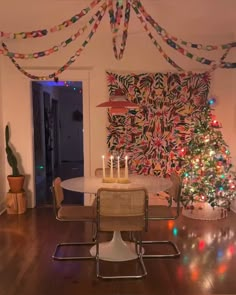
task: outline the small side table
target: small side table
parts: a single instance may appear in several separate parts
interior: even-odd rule
[[[8,192],[6,196],[6,200],[7,212],[9,214],[22,214],[25,212],[27,207],[26,196],[24,191],[17,193]]]

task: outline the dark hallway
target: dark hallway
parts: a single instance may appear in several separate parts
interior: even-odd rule
[[[36,206],[52,205],[52,198],[50,189],[53,179],[59,176],[62,180],[70,178],[84,175],[83,142],[83,95],[81,82],[68,82],[62,81],[58,82],[47,81],[43,82],[32,82],[33,116],[34,114],[34,145],[36,200]],[[65,192],[65,199],[70,202],[68,192]]]

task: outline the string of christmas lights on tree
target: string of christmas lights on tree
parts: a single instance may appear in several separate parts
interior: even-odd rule
[[[221,125],[212,114],[211,106],[217,101],[214,99],[210,99],[206,105],[202,114],[201,119],[197,122],[193,128],[192,138],[187,146],[181,149],[180,154],[180,160],[182,168],[183,185],[182,190],[182,203],[185,208],[193,210],[195,207],[196,202],[208,202],[212,207],[216,206],[229,209],[231,200],[233,200],[236,196],[235,188],[236,184],[235,177],[231,176],[230,169],[232,167],[229,149],[223,138],[222,133],[220,130]]]

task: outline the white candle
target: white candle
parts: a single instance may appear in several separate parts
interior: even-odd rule
[[[119,180],[120,177],[120,158],[118,155],[117,160],[117,176]]]
[[[102,158],[102,162],[103,174],[103,178],[105,178],[105,157],[103,154]]]
[[[125,178],[128,179],[128,156],[125,156]]]
[[[110,177],[113,178],[113,156],[111,156],[110,159]]]

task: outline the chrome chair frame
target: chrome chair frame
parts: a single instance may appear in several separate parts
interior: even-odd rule
[[[96,244],[96,236],[97,234],[96,229],[94,232],[94,226],[96,225],[96,221],[95,216],[91,216],[91,219],[87,218],[78,218],[80,217],[72,218],[61,218],[58,214],[60,208],[64,206],[60,204],[58,204],[58,199],[55,190],[55,185],[60,185],[61,180],[58,176],[53,182],[51,189],[53,197],[53,207],[55,216],[58,221],[67,222],[87,222],[92,223],[92,228],[93,234],[92,241],[90,242],[84,241],[86,242],[61,242],[57,244],[54,252],[52,256],[54,260],[64,261],[73,260],[84,260],[95,259],[95,257],[91,256],[63,256],[59,255],[60,249],[63,248],[70,246],[91,246]],[[71,206],[75,206],[82,207],[82,206],[75,205],[71,205]],[[61,187],[61,192],[63,195],[63,191]]]
[[[168,216],[160,217],[156,216],[156,217],[149,216],[148,219],[150,221],[172,220],[176,220],[179,217],[180,213],[180,201],[182,182],[179,176],[175,172],[171,175],[170,179],[171,178],[173,184],[171,188],[165,192],[169,194],[169,195],[171,199],[171,204],[173,198],[176,202],[177,207],[176,208],[176,213],[177,214]],[[146,240],[141,243],[144,245],[156,244],[157,245],[169,245],[173,249],[173,253],[167,254],[143,254],[143,258],[175,258],[179,257],[181,253],[177,245],[173,241],[169,240]]]
[[[133,275],[127,275],[109,276],[105,276],[101,274],[100,269],[99,246],[99,233],[103,231],[105,231],[100,229],[101,214],[100,215],[101,195],[104,190],[108,192],[122,194],[122,192],[132,192],[143,191],[144,193],[144,206],[143,213],[144,217],[143,224],[143,228],[146,232],[147,231],[148,225],[148,194],[146,190],[147,189],[142,188],[136,189],[116,189],[100,188],[97,193],[97,229],[96,252],[96,272],[97,278],[106,279],[139,279],[144,277],[147,275],[147,271],[144,263],[143,258],[142,239],[141,230],[137,231],[138,235],[137,243],[135,243],[135,249],[140,266],[142,271],[141,274]],[[126,231],[130,232],[129,224],[127,224],[127,226],[125,230]],[[129,215],[125,215],[123,216],[118,216],[121,217],[126,217]],[[108,216],[110,217],[114,217],[115,219],[115,216]],[[115,229],[113,230],[117,230],[117,228]]]

